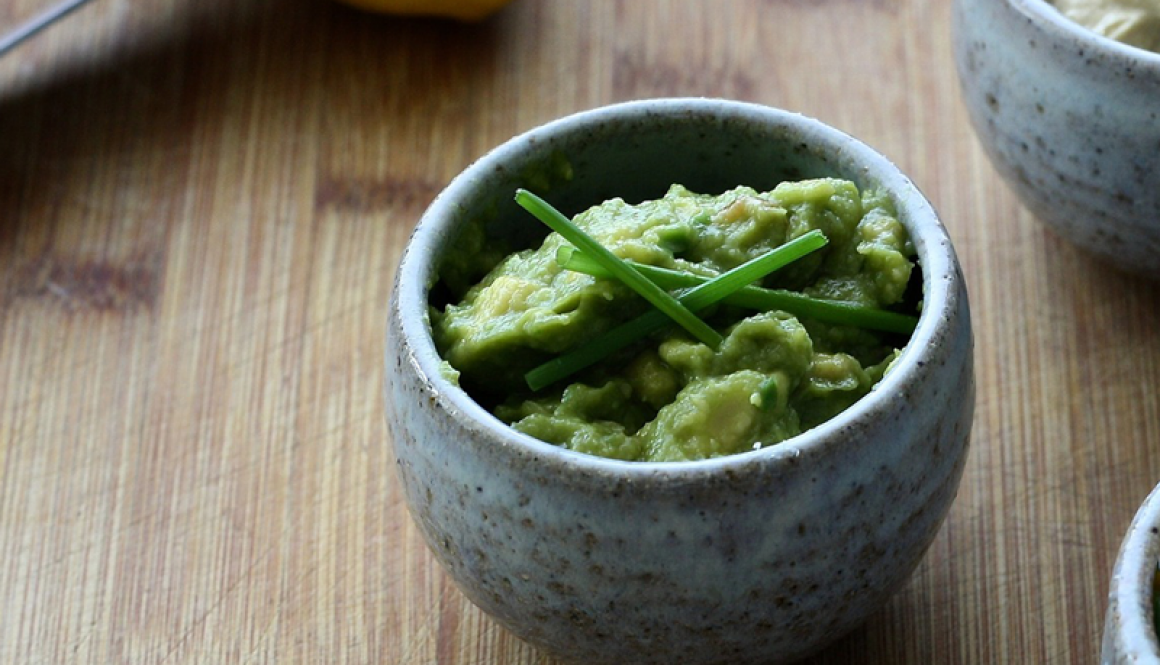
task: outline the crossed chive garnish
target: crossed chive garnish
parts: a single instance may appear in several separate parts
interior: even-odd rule
[[[760,311],[781,310],[799,317],[806,317],[827,323],[857,327],[885,332],[910,334],[917,324],[917,317],[886,310],[874,309],[839,301],[821,300],[790,291],[764,288],[747,284],[723,297],[721,303]],[[687,272],[667,269],[628,261],[629,265],[635,268],[651,281],[665,289],[680,289],[694,287],[715,279]],[[563,268],[601,278],[610,278],[612,273],[602,270],[599,264],[573,247],[564,246],[557,251],[557,261]],[[819,235],[821,231],[810,231]]]
[[[649,301],[656,308],[608,331],[573,350],[546,362],[525,374],[525,380],[532,391],[538,391],[590,366],[672,323],[680,325],[698,340],[716,350],[722,341],[722,336],[694,313],[719,302],[761,311],[776,309],[825,322],[899,333],[911,333],[917,324],[917,317],[838,302],[815,299],[798,293],[755,287],[753,283],[826,245],[829,241],[821,231],[813,230],[743,264],[712,278],[625,261],[616,256],[543,199],[522,188],[515,195],[516,202],[573,245],[557,251],[557,261],[564,268],[596,277],[617,279]],[[686,289],[676,297],[664,289]]]
[[[723,340],[722,336],[694,314],[683,304],[614,254],[578,227],[569,219],[541,198],[521,188],[516,195],[516,201],[552,229],[595,260],[606,271],[632,289],[700,341],[715,350]]]

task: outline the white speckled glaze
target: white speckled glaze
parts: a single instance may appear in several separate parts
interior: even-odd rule
[[[1160,663],[1160,650],[1153,625],[1152,612],[1152,581],[1160,555],[1160,486],[1157,486],[1146,499],[1135,516],[1122,543],[1113,572],[1109,595],[1109,605],[1105,621],[1101,662],[1105,665]]]
[[[399,473],[412,514],[440,562],[470,599],[517,635],[562,659],[587,664],[783,663],[806,656],[854,628],[902,585],[930,545],[957,491],[967,452],[974,403],[973,344],[965,285],[951,243],[930,204],[898,169],[867,146],[812,119],[762,106],[717,100],[679,99],[632,102],[582,113],[541,126],[495,149],[456,178],[425,212],[401,260],[390,305],[387,356],[387,407]],[[554,182],[545,196],[570,214],[616,195],[631,201],[660,196],[673,181],[710,193],[744,183],[766,190],[781,180],[834,174],[888,190],[914,240],[924,272],[925,306],[911,343],[880,387],[839,417],[783,444],[731,457],[692,463],[628,463],[573,453],[512,431],[442,377],[426,318],[427,294],[440,256],[463,219],[486,214],[499,233],[538,224],[511,201],[515,188],[562,155],[573,167],[571,180]]]
[[[1120,44],[1069,21],[1043,0],[955,0],[953,13],[955,57],[964,101],[979,139],[992,162],[1030,211],[1061,235],[1118,268],[1160,277],[1160,54]]]

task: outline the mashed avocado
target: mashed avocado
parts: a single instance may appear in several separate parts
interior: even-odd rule
[[[559,267],[556,250],[567,242],[553,232],[537,248],[509,253],[472,286],[464,287],[464,268],[495,252],[485,248],[479,229],[472,229],[444,260],[446,304],[432,303],[432,325],[436,345],[466,391],[515,429],[545,441],[591,455],[638,461],[687,461],[729,455],[775,444],[827,420],[864,395],[880,380],[906,338],[799,318],[782,311],[755,312],[722,305],[698,314],[725,335],[717,350],[696,341],[675,325],[571,378],[569,383],[531,393],[522,377],[526,371],[645,311],[650,306],[617,280],[599,279]],[[766,193],[742,186],[717,196],[698,194],[675,184],[663,198],[634,205],[615,198],[576,216],[573,222],[622,259],[709,276],[717,275],[817,228],[829,238],[829,245],[767,277],[762,285],[872,308],[916,308],[911,287],[914,250],[887,197],[876,191],[859,192],[853,183],[835,178],[783,183]]]
[[[1062,13],[1073,21],[1098,33],[1126,44],[1160,53],[1160,0],[1052,0],[1052,4]]]

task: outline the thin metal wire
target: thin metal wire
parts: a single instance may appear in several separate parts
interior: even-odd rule
[[[89,1],[87,0],[64,0],[58,4],[14,29],[0,38],[0,58],[4,55],[25,40]]]

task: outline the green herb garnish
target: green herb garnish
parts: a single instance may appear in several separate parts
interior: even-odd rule
[[[774,373],[762,383],[757,394],[755,406],[767,411],[781,411],[785,409],[788,401],[789,380],[785,373],[779,371]]]
[[[747,285],[721,300],[726,304],[762,311],[778,310],[828,323],[888,332],[909,334],[916,328],[918,317],[841,302],[817,299],[798,293]],[[662,288],[669,289],[689,288],[708,282],[711,278],[689,273],[629,262],[637,271]],[[589,256],[573,247],[561,247],[557,252],[557,262],[564,268],[600,278],[611,278],[610,274]]]
[[[723,342],[721,335],[694,314],[678,300],[638,272],[578,227],[569,219],[541,198],[526,190],[520,188],[515,195],[516,202],[552,229],[593,259],[612,276],[619,280],[639,294],[701,342],[715,349]]]
[[[824,246],[829,241],[820,231],[814,230],[733,269],[697,285],[679,296],[679,303],[690,310],[699,310],[714,304],[774,271]],[[662,328],[669,323],[668,317],[656,310],[652,310],[599,336],[574,350],[541,365],[525,374],[525,380],[531,390],[537,391],[589,366],[636,341]]]

